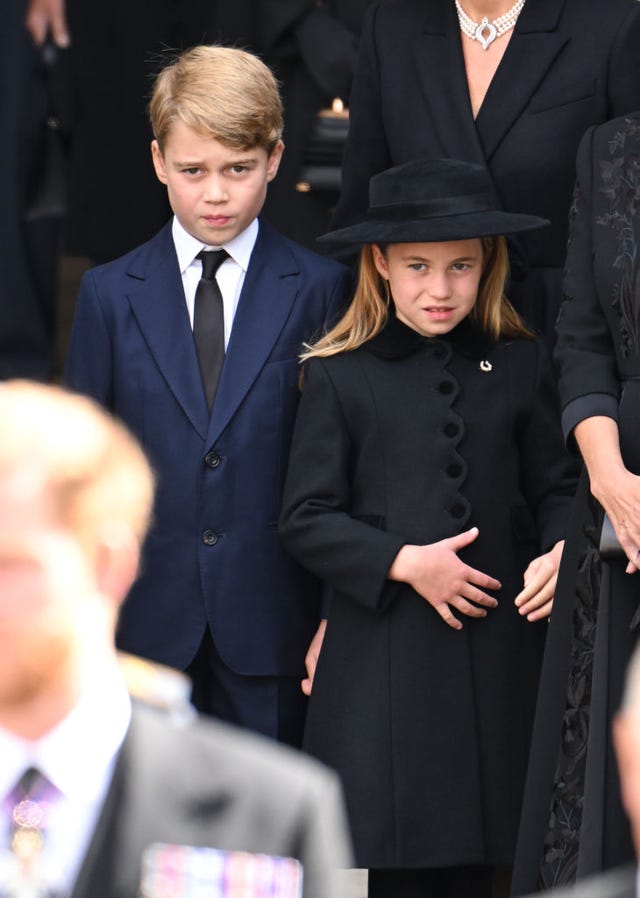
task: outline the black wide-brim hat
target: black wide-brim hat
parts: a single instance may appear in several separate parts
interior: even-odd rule
[[[489,175],[481,165],[450,159],[431,159],[407,162],[372,176],[369,186],[369,207],[364,218],[353,225],[330,232],[318,238],[319,242],[337,244],[442,242],[515,233],[535,229],[549,224],[548,220],[532,215],[508,212],[501,209]]]

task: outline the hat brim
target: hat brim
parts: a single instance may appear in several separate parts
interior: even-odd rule
[[[318,238],[319,243],[354,246],[373,243],[396,243],[441,242],[471,239],[488,236],[505,235],[537,229],[551,224],[548,220],[531,215],[494,210],[490,211],[467,212],[456,215],[397,221],[386,218],[370,218],[359,222],[348,227],[329,232]]]

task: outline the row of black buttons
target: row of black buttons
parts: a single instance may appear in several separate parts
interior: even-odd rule
[[[218,468],[222,461],[221,456],[214,450],[210,450],[204,457],[205,464],[212,469]],[[220,537],[214,530],[208,529],[202,533],[202,541],[207,546],[212,546],[216,545],[220,538]]]

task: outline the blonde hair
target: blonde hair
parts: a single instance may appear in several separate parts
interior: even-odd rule
[[[103,524],[123,523],[127,525],[141,543],[149,527],[153,497],[153,476],[148,462],[139,444],[126,428],[91,400],[56,387],[16,380],[0,383],[0,475],[21,472],[32,475],[34,482],[50,490],[62,525],[75,534],[86,550],[91,552]]]
[[[388,320],[391,297],[388,282],[380,274],[375,266],[372,245],[365,245],[361,250],[358,281],[352,302],[343,317],[330,331],[314,344],[305,344],[305,349],[301,356],[301,361],[316,357],[325,357],[356,349],[378,334]],[[490,339],[525,337],[533,336],[507,298],[504,292],[509,275],[509,262],[505,237],[481,237],[483,252],[483,270],[479,286],[477,301],[469,316]],[[381,247],[383,254],[386,247]]]
[[[152,129],[161,151],[172,128],[179,121],[202,136],[213,138],[230,147],[244,150],[262,146],[270,155],[281,136],[283,127],[283,110],[277,82],[271,71],[257,56],[239,49],[220,46],[197,46],[183,53],[161,71],[156,79],[148,109]]]

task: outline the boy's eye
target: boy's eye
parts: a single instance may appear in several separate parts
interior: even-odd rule
[[[230,167],[230,171],[234,174],[241,174],[248,171],[248,167],[242,164],[238,164]]]
[[[185,173],[189,175],[195,175],[200,173],[201,169],[197,167],[189,167],[183,169],[183,173]]]

